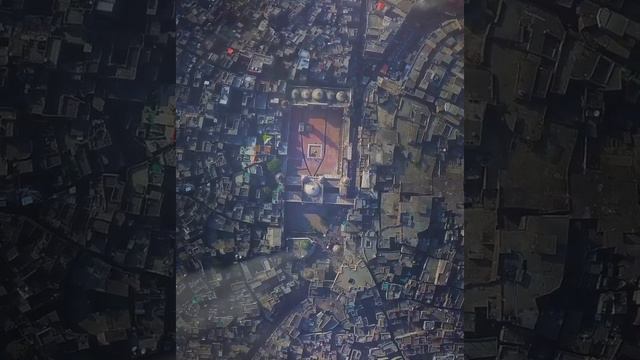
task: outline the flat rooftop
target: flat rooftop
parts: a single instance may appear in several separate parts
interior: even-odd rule
[[[289,152],[287,168],[287,175],[307,175],[312,176],[335,175],[341,175],[341,170],[343,152],[342,135],[344,130],[342,121],[343,109],[339,108],[321,107],[311,106],[309,107],[298,107],[292,109],[289,133]]]

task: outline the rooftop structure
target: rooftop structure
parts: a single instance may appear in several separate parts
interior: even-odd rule
[[[350,89],[332,88],[321,88],[299,87],[294,87],[290,93],[290,98],[292,105],[297,106],[320,105],[332,107],[347,107],[351,105],[351,93]]]
[[[292,107],[289,130],[288,159],[287,171],[290,175],[294,174],[314,176],[331,176],[340,177],[343,172],[343,159],[347,157],[344,136],[347,136],[349,122],[344,119],[344,109],[320,105]]]

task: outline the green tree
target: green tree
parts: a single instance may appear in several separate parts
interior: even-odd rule
[[[311,241],[307,239],[303,240],[302,240],[300,244],[301,249],[305,250],[309,250],[311,246]]]
[[[282,161],[279,157],[275,157],[275,158],[267,162],[267,169],[273,174],[275,174],[281,170],[282,166]]]

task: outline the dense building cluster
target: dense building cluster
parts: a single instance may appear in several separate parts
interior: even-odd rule
[[[363,50],[366,57],[373,58],[382,58],[386,51],[395,40],[395,36],[403,24],[408,14],[416,2],[416,0],[402,0],[380,1],[366,0],[366,25],[365,41]]]
[[[424,37],[408,56],[405,75],[397,78],[381,76],[367,86],[363,119],[358,147],[361,155],[357,180],[361,190],[379,198],[379,208],[373,211],[375,221],[362,229],[375,229],[364,234],[362,241],[362,250],[378,288],[379,297],[387,304],[385,317],[393,339],[405,358],[446,358],[450,356],[462,356],[462,310],[463,290],[462,224],[463,220],[462,177],[462,113],[450,110],[462,104],[462,21],[453,19],[445,21]],[[361,212],[371,213],[370,206],[363,204]]]
[[[267,360],[452,360],[471,359],[640,360],[640,127],[637,119],[640,99],[640,1],[630,0],[465,0],[466,20],[458,0],[0,0],[0,341],[0,360],[157,359],[174,356],[179,360],[238,359]]]
[[[178,8],[177,170],[178,184],[177,344],[180,359],[284,359],[291,358],[358,359],[373,358],[409,359],[462,357],[462,131],[462,21],[435,11],[435,20],[425,23],[411,1],[312,1],[290,2],[264,0],[248,2],[183,2]],[[407,42],[395,42],[395,37],[408,35]]]
[[[640,352],[638,341],[638,238],[639,210],[637,177],[639,173],[637,107],[640,91],[635,51],[640,10],[634,1],[554,1],[554,7],[544,7],[517,0],[503,0],[494,6],[478,4],[474,11],[485,14],[466,24],[466,109],[465,232],[476,235],[466,240],[465,329],[467,351],[472,358],[634,359]]]
[[[136,357],[172,351],[173,314],[170,305],[174,298],[173,277],[173,200],[169,195],[175,186],[174,124],[175,120],[173,5],[172,1],[76,1],[0,1],[0,241],[2,278],[0,288],[3,359],[47,359],[86,356],[110,358],[121,355]]]

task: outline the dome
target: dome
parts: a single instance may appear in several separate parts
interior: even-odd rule
[[[325,94],[328,101],[332,101],[335,100],[336,94],[334,91],[328,90]]]
[[[291,97],[295,100],[300,98],[300,90],[298,89],[294,89],[291,93]]]
[[[346,92],[343,91],[339,91],[336,95],[336,99],[340,102],[347,102],[349,99],[349,97]]]
[[[336,244],[332,247],[332,251],[335,253],[339,253],[341,250],[342,249],[340,245]]]
[[[320,185],[315,182],[310,182],[304,185],[304,191],[306,195],[313,197],[318,196],[320,193]]]
[[[309,89],[303,89],[301,92],[301,97],[306,100],[307,100],[311,97],[311,93]]]
[[[322,101],[324,98],[324,91],[321,89],[314,89],[312,93],[312,96],[313,100],[318,101]]]

